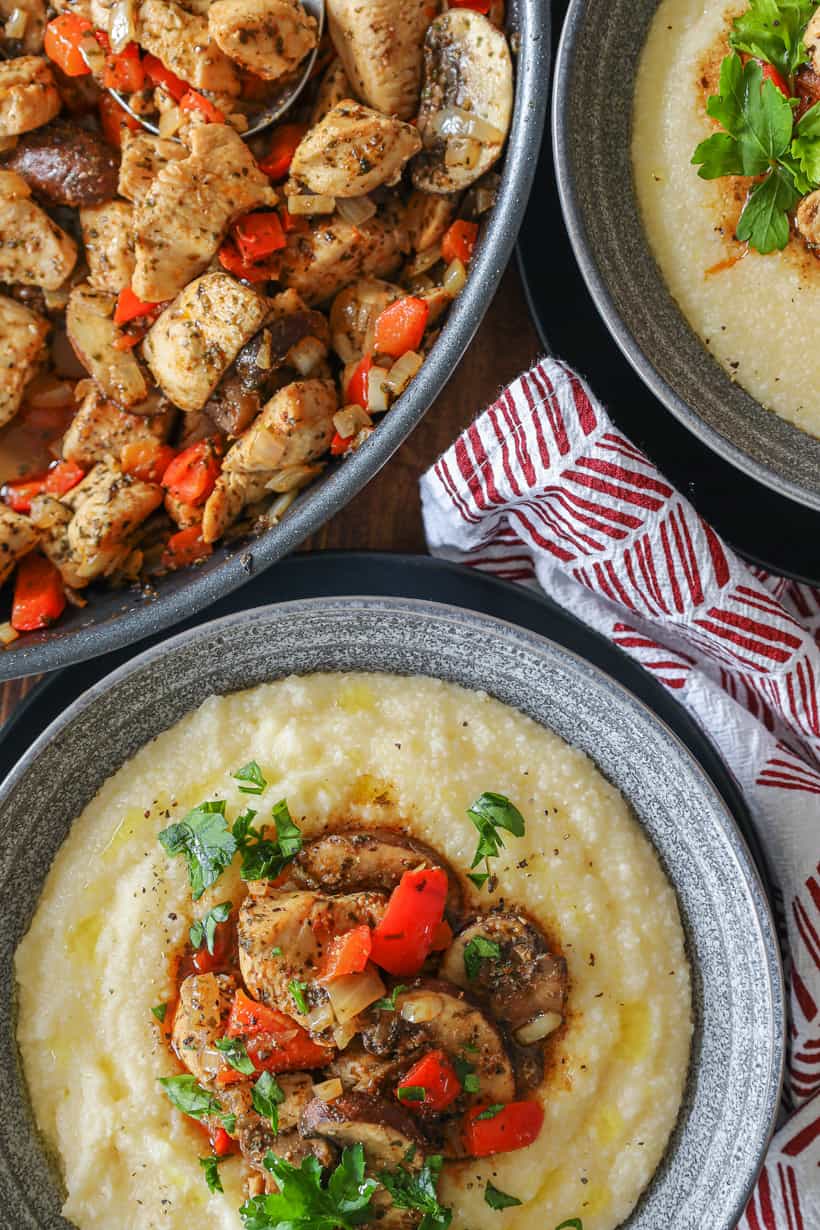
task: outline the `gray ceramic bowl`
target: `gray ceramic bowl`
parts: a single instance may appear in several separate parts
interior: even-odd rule
[[[221,547],[202,564],[160,579],[155,596],[142,598],[128,590],[94,592],[87,608],[69,610],[53,629],[25,635],[0,656],[0,680],[44,672],[111,651],[157,633],[226,595],[291,551],[345,505],[366,485],[419,423],[456,368],[490,304],[513,248],[527,203],[540,147],[547,103],[550,62],[549,0],[510,0],[506,29],[517,41],[515,106],[496,207],[485,221],[467,285],[450,312],[440,336],[417,378],[380,424],[378,430],[353,457],[333,466],[301,495],[281,524],[241,547]]]
[[[715,789],[685,748],[651,712],[607,676],[551,642],[509,624],[457,608],[402,599],[347,598],[288,603],[236,615],[198,627],[140,655],[85,694],[35,743],[0,789],[0,986],[13,987],[13,954],[33,912],[49,866],[72,821],[106,779],[142,745],[213,693],[222,693],[290,674],[332,669],[361,669],[430,674],[493,694],[585,750],[631,803],[677,890],[693,972],[696,1026],[691,1067],[682,1110],[667,1155],[629,1223],[631,1230],[731,1230],[742,1211],[768,1141],[779,1099],[784,1035],[782,984],[776,940],[765,896],[746,847]],[[34,1131],[24,1092],[14,1040],[13,1003],[8,995],[0,1007],[0,1223],[7,1230],[65,1230],[57,1186]]]
[[[651,390],[690,431],[729,462],[777,492],[811,508],[820,509],[820,443],[767,410],[728,377],[686,321],[666,287],[645,237],[634,189],[630,153],[631,123],[635,69],[658,0],[571,0],[555,65],[553,135],[557,179],[565,221],[582,274],[603,318],[621,350]]]

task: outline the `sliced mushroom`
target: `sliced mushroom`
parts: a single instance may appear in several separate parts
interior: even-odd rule
[[[320,1136],[332,1142],[340,1149],[359,1143],[363,1145],[367,1165],[370,1170],[395,1169],[402,1164],[407,1165],[408,1154],[424,1145],[423,1137],[412,1117],[398,1104],[376,1096],[350,1092],[328,1103],[317,1098],[310,1102],[303,1113],[300,1125],[301,1134],[306,1137]],[[420,1159],[413,1164],[416,1169],[421,1163]]]
[[[149,386],[144,373],[132,350],[124,350],[117,347],[121,332],[113,319],[117,296],[95,289],[87,282],[75,287],[71,292],[66,313],[66,324],[68,337],[77,356],[107,398],[124,409],[135,409],[145,401],[149,394]]]
[[[328,0],[327,13],[331,38],[356,95],[371,106],[388,115],[393,114],[408,121],[417,111],[421,76],[421,43],[431,17],[438,11],[438,0],[372,0],[366,5],[357,0]]]
[[[55,204],[76,207],[96,205],[112,200],[117,193],[118,163],[116,151],[97,134],[68,119],[61,118],[24,136],[19,142],[13,155],[5,163],[6,168],[15,171],[26,180],[33,192]]]
[[[430,193],[445,194],[467,189],[499,159],[510,124],[513,96],[512,62],[506,38],[484,16],[470,9],[451,9],[433,22],[427,32],[424,50],[424,73],[418,125],[425,149],[411,164],[414,187]]]
[[[374,1094],[381,1091],[391,1084],[395,1086],[401,1064],[389,1057],[379,1057],[366,1050],[358,1041],[354,1041],[337,1056],[327,1067],[326,1071],[330,1076],[339,1078],[345,1091]]]
[[[173,1022],[172,1039],[174,1050],[180,1060],[197,1079],[206,1083],[214,1080],[219,1072],[225,1069],[227,1062],[215,1046],[216,1041],[224,1037],[237,985],[233,975],[208,973],[188,976],[180,986],[178,1003]]]

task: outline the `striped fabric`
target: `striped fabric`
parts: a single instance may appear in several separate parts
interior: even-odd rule
[[[744,565],[633,443],[620,434],[585,383],[563,363],[546,358],[504,390],[423,477],[421,485],[425,530],[432,553],[544,591],[564,607],[609,638],[669,688],[709,734],[743,788],[776,885],[775,905],[790,995],[790,1045],[782,1118],[756,1189],[739,1224],[742,1230],[820,1230],[820,591]]]

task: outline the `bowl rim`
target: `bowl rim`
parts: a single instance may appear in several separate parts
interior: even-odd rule
[[[820,510],[820,490],[813,491],[791,480],[758,460],[707,423],[661,375],[622,319],[589,242],[573,177],[566,121],[575,47],[580,34],[588,0],[570,0],[555,55],[552,88],[551,133],[556,181],[561,210],[574,255],[587,289],[603,321],[625,358],[658,401],[704,444],[733,466],[772,490],[800,505]],[[687,330],[698,336],[681,311]],[[646,238],[646,248],[651,261],[655,260]],[[807,434],[789,424],[799,435]]]
[[[755,1185],[774,1131],[782,1094],[786,1055],[786,1000],[784,974],[774,917],[763,882],[748,844],[726,801],[694,754],[666,722],[649,705],[609,673],[553,639],[496,616],[442,602],[425,599],[363,594],[301,598],[238,611],[198,624],[150,646],[104,676],[75,699],[29,746],[0,784],[0,809],[34,765],[41,752],[104,694],[192,641],[210,638],[224,631],[241,635],[243,625],[290,618],[296,612],[355,608],[377,610],[382,617],[389,612],[414,614],[432,621],[482,628],[504,638],[520,642],[527,653],[568,662],[574,670],[592,677],[623,703],[635,708],[642,719],[658,727],[699,779],[711,797],[731,854],[732,874],[740,878],[752,911],[755,935],[764,954],[772,1007],[768,1021],[772,1059],[767,1078],[768,1123],[756,1147],[740,1199],[724,1224],[726,1230],[740,1218]],[[635,811],[636,818],[643,829],[642,817]],[[226,694],[244,689],[230,688]]]
[[[485,222],[465,288],[452,306],[442,331],[417,377],[361,448],[308,488],[279,523],[258,536],[217,550],[218,564],[206,569],[188,568],[184,584],[146,599],[127,590],[127,609],[52,637],[48,631],[28,634],[0,655],[0,681],[42,673],[113,651],[160,632],[228,594],[290,552],[347,505],[382,468],[428,412],[463,357],[489,307],[512,254],[533,183],[546,122],[551,58],[550,0],[518,0],[512,7],[513,27],[518,33],[518,52],[514,55],[515,91],[511,125],[501,168],[501,183],[496,204]]]

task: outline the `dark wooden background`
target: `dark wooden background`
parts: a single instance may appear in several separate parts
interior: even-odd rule
[[[302,550],[367,549],[421,553],[425,548],[419,507],[418,480],[421,474],[504,385],[532,363],[540,348],[515,267],[509,268],[499,290],[471,346],[448,385],[411,436],[370,484],[349,504],[304,544]],[[0,687],[0,722],[4,722],[36,679],[13,681]]]

